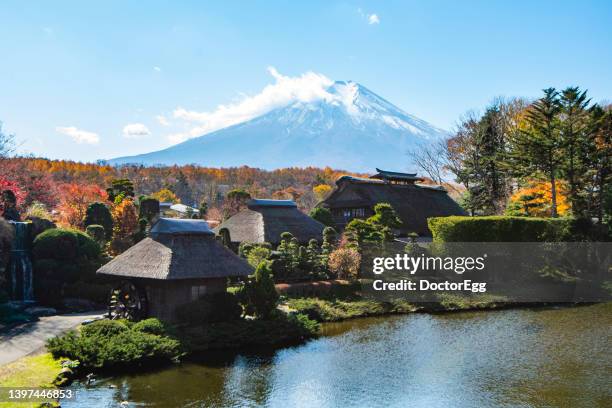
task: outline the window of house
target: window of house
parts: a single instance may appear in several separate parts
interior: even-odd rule
[[[203,296],[207,293],[207,286],[205,285],[197,285],[191,287],[191,300],[197,300]]]
[[[354,208],[350,209],[344,209],[343,214],[344,218],[347,219],[360,218],[364,218],[366,214],[366,209],[364,208]]]

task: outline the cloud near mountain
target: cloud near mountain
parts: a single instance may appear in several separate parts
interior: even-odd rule
[[[326,89],[334,83],[324,75],[312,72],[308,72],[296,77],[283,76],[271,65],[267,70],[275,80],[275,83],[268,85],[258,94],[251,96],[243,96],[239,102],[230,104],[220,105],[213,111],[207,112],[199,112],[179,107],[173,111],[173,118],[188,122],[189,130],[171,134],[168,137],[171,142],[176,143],[184,141],[191,138],[200,136],[232,125],[247,121],[279,107],[285,106],[293,102],[310,102],[331,97]]]

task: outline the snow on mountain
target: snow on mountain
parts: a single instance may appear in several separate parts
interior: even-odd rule
[[[267,169],[273,169],[285,167],[326,166],[354,171],[371,172],[376,167],[406,170],[414,169],[406,152],[417,144],[431,142],[444,136],[445,132],[420,119],[408,114],[361,85],[351,81],[337,81],[327,89],[326,95],[322,98],[311,102],[295,102],[239,124],[215,131],[156,152],[109,160],[110,164],[130,164],[135,163],[147,165],[197,164],[212,167],[229,167],[245,165]]]

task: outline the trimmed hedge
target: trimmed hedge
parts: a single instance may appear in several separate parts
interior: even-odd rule
[[[539,242],[576,240],[571,237],[572,226],[576,221],[570,218],[536,218],[505,216],[484,216],[480,217],[458,216],[450,216],[448,217],[436,217],[428,219],[428,225],[433,237],[434,242]]]
[[[100,254],[100,246],[88,235],[78,230],[57,228],[47,230],[37,236],[33,243],[33,251],[35,259],[45,259],[66,260],[71,261],[77,258],[97,259]]]

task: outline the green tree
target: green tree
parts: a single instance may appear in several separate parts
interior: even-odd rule
[[[171,188],[176,195],[180,200],[183,204],[193,205],[193,191],[189,184],[187,178],[183,172],[179,171],[176,181]]]
[[[335,225],[330,209],[318,207],[311,210],[309,216],[318,221],[324,225],[329,227],[333,227]]]
[[[528,109],[526,115],[526,127],[517,133],[512,141],[510,158],[515,174],[522,176],[528,176],[533,177],[534,174],[541,174],[549,180],[551,187],[551,217],[558,217],[557,202],[556,180],[560,177],[564,151],[563,141],[559,131],[559,122],[558,115],[561,109],[559,103],[559,93],[553,88],[544,89],[544,96],[532,104]]]
[[[263,260],[258,266],[253,276],[250,277],[244,288],[245,293],[243,297],[246,302],[245,309],[259,318],[265,319],[270,317],[273,312],[276,308],[279,296],[276,290],[272,276],[269,262]]]
[[[255,246],[249,250],[246,257],[247,261],[251,266],[255,268],[270,257],[271,252],[268,248],[261,246]]]
[[[149,224],[155,217],[159,216],[160,210],[160,205],[158,200],[152,197],[148,196],[141,196],[139,200],[139,219],[145,219]]]
[[[199,209],[199,217],[204,220],[206,220],[206,218],[208,210],[208,204],[206,201],[202,201],[200,204]]]
[[[587,201],[591,204],[591,213],[597,217],[599,224],[612,216],[612,124],[612,104],[604,108],[596,104],[591,110],[591,119],[590,119],[592,130],[589,134],[589,148],[587,151],[587,158],[591,171],[591,185],[590,190],[593,198]]]
[[[99,202],[96,202],[89,204],[86,210],[85,216],[83,220],[83,224],[86,228],[91,225],[100,225],[104,228],[106,241],[110,241],[112,237],[113,231],[113,220],[111,212],[107,205],[103,203]]]
[[[134,198],[134,187],[132,182],[126,178],[121,179],[113,179],[111,182],[111,186],[106,189],[108,200],[113,203],[117,204],[123,200],[123,198],[129,197]]]
[[[564,153],[560,168],[561,174],[567,181],[569,185],[569,199],[574,216],[586,216],[585,211],[586,207],[585,196],[583,192],[588,173],[590,150],[588,144],[590,138],[588,133],[592,130],[588,108],[590,101],[587,97],[587,91],[582,91],[577,87],[569,87],[561,91],[559,99],[560,113],[559,132]]]

